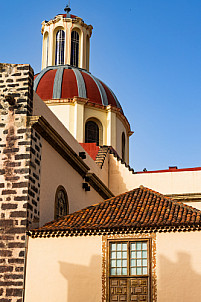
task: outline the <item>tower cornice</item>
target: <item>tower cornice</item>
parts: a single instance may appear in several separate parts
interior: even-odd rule
[[[75,18],[68,18],[64,17],[61,13],[61,15],[57,15],[55,18],[48,21],[44,20],[41,24],[42,25],[41,32],[43,35],[45,28],[45,26],[50,26],[51,24],[55,24],[61,21],[64,22],[68,23],[77,24],[83,27],[87,30],[89,31],[90,36],[91,38],[93,27],[92,25],[88,25],[85,23],[84,22],[82,18],[76,16]]]

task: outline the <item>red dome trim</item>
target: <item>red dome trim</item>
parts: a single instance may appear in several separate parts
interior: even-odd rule
[[[117,106],[116,102],[111,92],[107,86],[101,81],[100,82],[105,90],[106,92],[106,93],[108,100],[108,104],[109,104],[115,107]]]
[[[55,68],[54,70],[50,70],[44,74],[43,78],[42,79],[39,83],[36,91],[39,96],[44,100],[52,99],[53,92],[54,80],[57,71]]]
[[[61,94],[61,98],[65,99],[70,98],[72,98],[76,96],[80,96],[78,94],[78,90],[76,78],[74,73],[73,70],[69,69],[64,69],[63,75],[62,86]]]
[[[45,101],[47,100],[60,99],[71,99],[75,97],[88,98],[90,103],[94,103],[98,105],[105,106],[110,105],[119,109],[123,113],[122,109],[117,99],[113,93],[108,86],[88,72],[78,68],[68,65],[59,66],[51,66],[44,69],[38,74],[34,78],[34,89],[39,96]]]
[[[97,103],[102,105],[102,102],[100,93],[98,88],[95,82],[92,77],[84,72],[81,72],[82,75],[84,79],[86,88],[87,98],[92,102]]]

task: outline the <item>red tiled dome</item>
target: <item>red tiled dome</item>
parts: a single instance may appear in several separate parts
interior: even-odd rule
[[[115,95],[109,87],[90,73],[85,70],[77,68],[67,65],[62,65],[60,66],[53,66],[43,69],[40,73],[35,76],[34,83],[34,89],[37,94],[44,100],[61,99],[65,99],[72,98],[76,96],[83,98],[88,98],[90,102],[106,106],[109,105],[119,108],[122,113],[122,109]]]

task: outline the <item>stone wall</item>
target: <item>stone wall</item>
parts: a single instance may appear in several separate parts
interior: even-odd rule
[[[32,113],[33,103],[33,69],[28,65],[0,64],[0,165],[0,302],[19,302],[23,300],[24,277],[25,273],[26,235],[26,230],[35,223],[39,222],[40,171],[40,156],[41,149],[40,136],[28,125],[29,117]]]

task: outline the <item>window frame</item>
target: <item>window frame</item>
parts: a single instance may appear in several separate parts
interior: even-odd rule
[[[106,266],[106,293],[107,301],[110,302],[110,280],[113,279],[121,279],[146,278],[148,281],[148,301],[151,302],[152,300],[152,270],[152,239],[150,238],[142,238],[138,237],[140,238],[126,238],[108,239],[107,242],[107,249],[106,253],[107,257]],[[148,265],[147,263],[148,274],[146,275],[130,275],[130,244],[135,242],[147,242],[147,257]],[[127,275],[111,275],[110,272],[111,265],[110,264],[110,251],[111,253],[110,244],[113,243],[124,243],[127,242],[127,248],[129,245],[129,249],[127,249]]]

